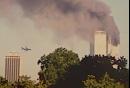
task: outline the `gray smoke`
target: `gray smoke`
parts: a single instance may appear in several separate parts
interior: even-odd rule
[[[53,29],[57,34],[59,36],[64,38],[69,37],[75,35],[77,35],[86,40],[91,41],[92,39],[92,33],[93,33],[98,30],[101,30],[106,31],[109,36],[111,43],[116,46],[120,43],[119,34],[118,28],[116,26],[112,16],[110,16],[111,12],[109,8],[102,2],[98,0],[17,0],[17,2],[22,8],[26,17],[30,17],[41,29],[44,26],[50,27],[50,29]]]

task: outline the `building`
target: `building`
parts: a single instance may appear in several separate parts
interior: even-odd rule
[[[15,53],[10,53],[10,55],[6,56],[5,61],[5,76],[6,80],[10,81],[8,82],[13,82],[18,81],[20,72],[20,56],[19,56]]]
[[[117,46],[112,45],[110,39],[109,41],[109,37],[105,31],[96,31],[93,36],[94,36],[93,39],[94,40],[90,42],[90,55],[92,55],[92,56],[96,54],[99,55],[99,54],[102,55],[109,55],[118,57],[119,55],[119,45]]]
[[[97,54],[100,55],[98,54],[103,55],[107,55],[108,53],[108,38],[107,40],[108,37],[106,33],[107,32],[101,31],[96,31],[93,36],[94,36],[93,39],[94,37],[93,41],[90,42],[90,55],[94,55]]]
[[[90,55],[93,56],[95,51],[94,47],[95,48],[94,42],[95,44],[94,40],[95,40],[94,36],[95,38],[95,33],[91,33],[90,46]]]
[[[90,55],[93,56],[95,51],[94,50],[94,42],[90,41]]]
[[[95,37],[94,42],[95,40],[94,45],[94,54],[97,54],[100,55],[98,54],[103,55],[107,55],[108,53],[108,41],[106,32],[102,31],[96,31],[95,33]]]
[[[119,45],[115,46],[109,43],[108,47],[109,47],[108,51],[108,55],[115,56],[117,59],[119,56]]]

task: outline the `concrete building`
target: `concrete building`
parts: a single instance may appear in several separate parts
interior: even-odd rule
[[[96,31],[93,36],[94,36],[93,39],[94,40],[90,42],[90,55],[94,55],[97,54],[100,55],[98,54],[103,55],[107,55],[108,53],[108,37],[106,33],[107,32],[101,31]]]
[[[108,53],[108,43],[107,36],[106,32],[102,31],[97,31],[96,33],[95,31],[95,35],[94,42],[95,40],[94,45],[94,54],[97,54],[100,55],[98,54],[103,55],[107,55]]]
[[[119,51],[119,47],[121,46],[117,45],[119,46],[113,46],[113,45],[109,43],[108,48],[109,46],[108,50],[108,54],[112,56],[115,56],[117,58],[120,56],[119,53],[120,55]]]
[[[117,46],[112,45],[110,39],[109,41],[109,37],[105,31],[96,31],[93,36],[93,41],[90,41],[90,55],[92,56],[96,54],[100,55],[98,54],[103,55],[109,55],[117,57],[119,56],[119,45]]]
[[[20,72],[20,56],[19,56],[15,53],[10,53],[10,55],[6,56],[5,61],[5,76],[6,80],[10,81],[8,82],[13,82],[18,81]]]
[[[94,36],[95,33],[90,34],[93,36],[91,36],[90,45],[90,55],[93,56],[95,52],[95,48],[94,50],[95,46],[95,40],[94,42],[95,38],[94,39],[95,35]]]

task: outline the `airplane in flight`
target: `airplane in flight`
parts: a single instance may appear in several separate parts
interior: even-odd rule
[[[21,47],[22,50],[26,51],[30,51],[32,49],[25,47]]]

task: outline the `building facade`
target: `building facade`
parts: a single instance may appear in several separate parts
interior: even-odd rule
[[[109,37],[105,31],[96,31],[93,36],[93,41],[90,42],[90,54],[91,56],[96,55],[109,55],[117,57],[119,57],[119,45],[117,46],[112,45],[110,39],[109,41]]]
[[[98,54],[103,55],[107,55],[108,53],[108,41],[106,32],[102,31],[99,31],[95,32],[95,37],[94,41],[95,39],[94,46],[94,54],[97,54],[100,55]]]
[[[16,55],[8,55],[10,56],[6,56],[5,61],[5,76],[6,80],[10,81],[8,82],[13,82],[18,81],[20,72],[20,56]]]

